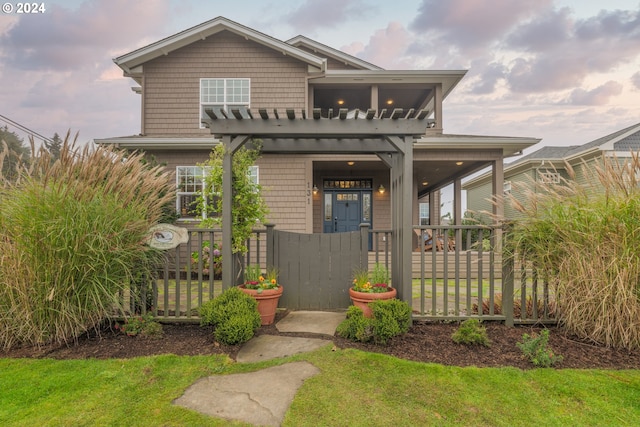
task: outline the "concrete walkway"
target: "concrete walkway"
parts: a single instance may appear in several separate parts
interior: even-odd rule
[[[297,391],[306,379],[320,373],[319,369],[307,362],[294,362],[249,373],[212,376],[200,379],[186,390],[184,394],[172,403],[206,414],[226,419],[241,421],[261,426],[279,426]],[[277,323],[276,328],[281,332],[317,333],[319,338],[305,338],[264,335],[253,338],[242,347],[237,356],[236,361],[242,363],[258,362],[314,350],[330,343],[338,324],[346,318],[344,312],[327,312],[293,311]]]

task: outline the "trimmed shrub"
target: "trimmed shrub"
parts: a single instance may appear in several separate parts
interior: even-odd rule
[[[373,324],[373,337],[375,342],[382,344],[386,344],[389,339],[393,337],[407,332],[411,321],[411,309],[407,303],[397,299],[391,299],[389,300],[379,300],[373,301],[370,305],[374,321]]]
[[[486,328],[482,325],[478,319],[468,319],[463,322],[452,336],[453,341],[459,344],[490,346],[490,341],[487,335]]]
[[[230,345],[233,345],[245,342],[252,338],[255,332],[261,325],[261,320],[260,315],[257,309],[257,303],[255,299],[246,294],[236,287],[233,287],[226,290],[214,299],[208,301],[201,306],[199,310],[202,326],[211,325],[215,327],[214,336],[219,342]]]
[[[124,311],[120,297],[141,276],[151,277],[161,259],[160,254],[145,244],[149,228],[160,219],[162,207],[172,195],[170,179],[158,169],[143,164],[141,154],[131,154],[111,149],[87,147],[77,150],[67,138],[56,161],[45,151],[41,151],[25,166],[16,171],[14,181],[0,180],[0,242],[2,249],[0,265],[0,346],[7,348],[20,344],[37,345],[72,341],[87,330],[98,327],[108,318],[122,315]]]
[[[354,341],[367,342],[373,337],[373,319],[364,317],[363,310],[355,306],[350,306],[346,313],[346,319],[338,325],[336,331],[339,336]]]
[[[397,299],[392,299],[388,300],[377,300],[370,303],[372,314],[371,318],[364,317],[363,311],[359,308],[354,306],[350,306],[346,314],[346,319],[337,327],[337,334],[341,337],[355,341],[367,342],[372,340],[379,344],[385,345],[390,338],[407,332],[411,321],[411,310],[408,304]]]
[[[237,314],[227,319],[224,322],[217,325],[214,334],[215,339],[223,344],[232,345],[240,344],[248,341],[254,336],[255,330],[255,324],[251,317],[247,317],[243,314]]]

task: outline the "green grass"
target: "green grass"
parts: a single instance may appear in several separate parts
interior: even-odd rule
[[[526,371],[510,368],[462,368],[405,361],[388,356],[349,349],[334,351],[328,346],[314,352],[259,364],[236,364],[221,356],[178,357],[170,355],[121,360],[52,360],[0,359],[0,425],[7,426],[157,426],[212,426],[229,425],[228,421],[206,417],[170,403],[199,377],[245,372],[295,360],[307,360],[319,368],[322,373],[307,380],[298,392],[284,421],[284,426],[373,426],[402,425],[446,426],[468,425],[481,426],[558,425],[640,425],[640,370],[615,371],[534,369]]]

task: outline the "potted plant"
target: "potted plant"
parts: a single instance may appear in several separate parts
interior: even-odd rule
[[[271,325],[274,321],[277,307],[280,298],[283,292],[283,288],[278,282],[276,269],[271,268],[263,275],[258,265],[248,265],[245,269],[245,283],[238,286],[242,291],[256,299],[261,319],[261,325]]]
[[[372,314],[369,303],[376,300],[384,300],[396,298],[397,292],[393,287],[389,286],[389,271],[383,264],[376,263],[371,274],[366,270],[355,270],[352,286],[349,290],[349,294],[354,306],[359,307],[363,312],[365,317],[371,318]]]

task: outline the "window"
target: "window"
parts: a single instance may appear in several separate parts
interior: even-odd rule
[[[205,178],[209,168],[198,166],[178,166],[176,169],[176,184],[177,190],[176,207],[179,217],[184,218],[196,218],[197,199],[202,193],[205,188]],[[251,166],[248,173],[255,184],[259,184],[259,170],[258,166]],[[206,218],[208,213],[204,212],[201,218]],[[215,193],[215,189],[212,189],[212,193]]]
[[[243,78],[239,79],[222,79],[204,78],[200,80],[200,119],[207,117],[203,110],[206,108],[223,109],[228,111],[232,108],[240,108],[246,111],[250,103],[250,79]]]
[[[178,166],[176,169],[176,183],[177,191],[176,206],[179,216],[183,218],[194,218],[196,215],[197,200],[204,188],[205,168],[197,166]]]
[[[420,203],[419,206],[419,224],[422,225],[429,225],[429,203]]]
[[[539,183],[546,184],[556,184],[560,183],[560,175],[558,172],[546,171],[538,171],[538,179]]]
[[[511,181],[505,181],[503,184],[503,195],[506,196],[510,195],[512,191],[512,188]]]

